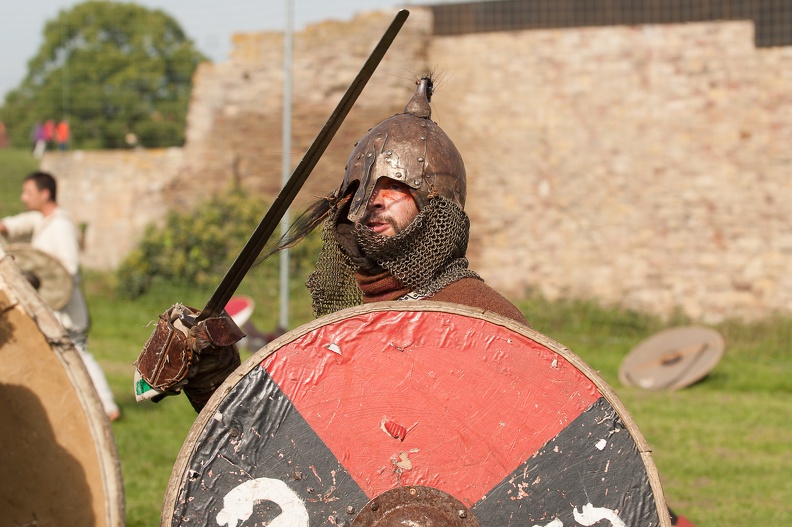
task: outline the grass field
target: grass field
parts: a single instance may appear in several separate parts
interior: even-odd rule
[[[567,346],[589,363],[617,392],[649,442],[671,507],[694,521],[700,527],[742,526],[747,518],[759,525],[792,525],[792,487],[788,476],[792,471],[792,396],[789,379],[792,374],[792,359],[788,352],[792,337],[792,321],[785,318],[752,325],[730,323],[717,327],[729,340],[723,360],[704,381],[674,393],[658,393],[620,386],[617,375],[619,364],[632,347],[665,325],[655,318],[617,310],[606,310],[585,302],[549,303],[536,299],[520,305],[536,329]],[[135,404],[131,382],[133,362],[151,330],[145,324],[175,301],[202,304],[209,293],[178,286],[132,301],[115,300],[111,280],[106,276],[88,275],[89,295],[95,326],[90,345],[94,354],[100,359],[124,412],[123,420],[113,423],[125,477],[128,526],[150,526],[157,522],[170,471],[195,415],[183,397],[167,399],[158,404]],[[275,326],[275,301],[258,303],[256,325],[264,330]],[[307,296],[295,286],[294,301],[297,315],[293,325],[310,320]],[[240,287],[245,292],[253,292],[255,277]]]
[[[595,369],[616,390],[652,448],[669,504],[700,527],[736,527],[746,525],[792,525],[792,380],[792,318],[782,317],[753,324],[729,322],[716,327],[728,340],[724,358],[707,378],[691,387],[672,393],[658,393],[620,386],[617,375],[619,365],[632,346],[671,323],[685,323],[680,319],[665,323],[653,317],[617,309],[603,309],[591,303],[576,301],[549,302],[531,297],[519,306],[537,330],[569,347]],[[170,471],[196,414],[182,397],[169,398],[158,404],[135,404],[132,388],[133,363],[151,331],[147,324],[174,302],[202,306],[211,292],[186,284],[169,284],[133,301],[117,298],[113,276],[87,273],[85,283],[93,320],[89,349],[102,364],[123,412],[123,418],[112,425],[122,464],[129,527],[157,526]],[[36,165],[25,152],[0,151],[0,216],[18,211],[19,185],[26,172]],[[277,285],[254,270],[238,291],[251,294],[258,303],[253,322],[265,331],[275,327]],[[311,319],[310,301],[302,283],[305,276],[296,276],[292,288],[292,328]]]
[[[9,215],[24,211],[24,206],[19,199],[21,192],[21,185],[26,175],[37,168],[37,162],[29,151],[17,149],[0,149],[0,217]]]

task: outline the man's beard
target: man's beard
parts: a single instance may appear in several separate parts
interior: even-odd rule
[[[356,228],[370,228],[367,226],[372,223],[387,224],[393,229],[395,236],[408,227],[412,220],[404,225],[402,225],[394,218],[389,214],[378,211],[373,211],[365,214],[356,224]]]

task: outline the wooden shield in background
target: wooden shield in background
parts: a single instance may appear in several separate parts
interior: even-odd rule
[[[0,512],[0,526],[43,525],[102,526],[120,526],[124,524],[124,501],[119,459],[109,422],[80,356],[50,309],[23,276],[11,257],[0,248]]]
[[[475,527],[605,525],[670,526],[670,520],[650,451],[630,416],[608,385],[567,348],[504,317],[458,305],[433,302],[387,302],[354,308],[328,315],[285,334],[258,351],[224,383],[195,422],[174,467],[163,510],[162,526],[327,526],[454,525]]]
[[[724,338],[715,329],[699,326],[682,326],[666,329],[655,334],[640,343],[629,352],[622,362],[619,369],[619,378],[622,384],[652,390],[677,390],[691,385],[706,377],[722,358],[725,346]]]

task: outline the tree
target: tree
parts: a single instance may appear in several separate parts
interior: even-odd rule
[[[152,147],[182,145],[184,138],[184,128],[191,87],[191,77],[199,62],[206,60],[174,19],[161,10],[153,10],[135,4],[100,1],[87,1],[68,10],[62,10],[56,18],[47,22],[44,29],[44,42],[36,55],[28,62],[28,72],[20,86],[8,94],[0,111],[0,121],[5,122],[14,145],[29,144],[31,131],[36,123],[48,119],[67,119],[71,126],[71,145],[82,148],[126,148],[133,133],[141,146]]]

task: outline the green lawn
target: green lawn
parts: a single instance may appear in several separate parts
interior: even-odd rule
[[[22,182],[27,174],[37,169],[39,163],[28,150],[12,149],[0,149],[0,217],[15,214],[24,210],[24,206],[20,200]]]
[[[759,525],[790,525],[792,521],[792,486],[787,475],[792,473],[792,403],[790,395],[792,320],[784,318],[753,325],[730,323],[717,327],[729,340],[723,360],[704,381],[674,393],[656,393],[620,386],[617,375],[622,358],[639,342],[666,325],[658,319],[630,312],[602,309],[585,302],[548,303],[534,298],[520,305],[535,328],[572,349],[602,375],[617,392],[651,446],[670,506],[700,527],[743,526],[746,518]],[[104,367],[125,415],[113,425],[122,462],[127,499],[127,524],[131,527],[156,525],[171,469],[195,415],[183,397],[167,399],[159,404],[135,404],[132,390],[133,362],[150,333],[149,321],[176,301],[202,306],[211,291],[198,291],[187,285],[162,288],[134,301],[115,299],[111,277],[90,274],[86,282],[95,326],[89,346]],[[256,283],[255,270],[239,289],[258,298],[255,324],[262,329],[273,329],[277,312],[274,287]],[[295,283],[293,295],[293,327],[311,319],[307,294]]]

